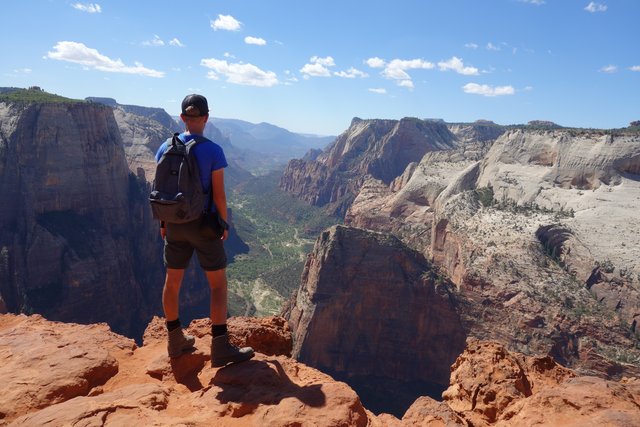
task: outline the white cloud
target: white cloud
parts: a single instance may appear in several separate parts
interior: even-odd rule
[[[135,62],[134,66],[126,66],[120,59],[114,60],[106,56],[101,54],[95,49],[90,48],[81,43],[68,41],[61,41],[54,46],[53,51],[47,52],[47,58],[75,63],[79,64],[91,69],[95,69],[101,71],[140,75],[159,78],[164,77],[165,73],[155,70],[146,68],[140,63]]]
[[[228,52],[226,52],[222,55],[226,58],[230,58],[234,59],[236,58],[235,55],[232,54]]]
[[[386,89],[382,88],[369,88],[368,91],[373,93],[380,94],[385,94],[387,93]]]
[[[366,60],[365,62],[369,67],[374,68],[383,68],[386,64],[384,60],[380,58],[376,57],[374,57]]]
[[[32,69],[26,68],[22,68],[20,69],[16,69],[14,71],[13,69],[14,73],[21,74],[28,74],[32,72]]]
[[[515,93],[515,89],[511,86],[502,86],[492,87],[488,85],[481,85],[474,83],[469,83],[462,87],[465,93],[481,95],[489,97],[501,96],[506,95],[512,95]]]
[[[250,36],[246,36],[244,40],[246,44],[258,45],[262,46],[267,44],[267,43],[264,39]]]
[[[633,66],[629,69],[632,71],[636,72],[640,72],[640,65],[635,65],[637,66]]]
[[[210,24],[213,29],[217,31],[218,30],[237,31],[241,28],[241,23],[232,16],[230,15],[225,15],[219,14],[217,19],[214,21],[210,21]]]
[[[225,60],[220,60],[213,58],[201,59],[201,65],[210,69],[207,76],[209,79],[219,80],[219,75],[223,75],[227,78],[227,82],[242,85],[264,87],[270,87],[279,84],[276,73],[269,71],[264,71],[252,64],[246,63],[229,63]]]
[[[487,42],[486,48],[487,50],[498,51],[500,50],[500,47],[493,44],[494,43],[489,42],[488,44]]]
[[[601,68],[600,71],[604,73],[614,73],[618,71],[618,67],[614,65],[608,65]]]
[[[405,87],[412,90],[414,88],[414,84],[412,80],[402,80],[398,82],[397,85],[401,87]]]
[[[327,68],[320,64],[311,64],[307,63],[300,70],[301,73],[303,73],[305,78],[311,77],[328,77],[332,74]]]
[[[163,40],[157,35],[156,36],[155,34],[153,39],[148,41],[144,41],[142,44],[146,46],[164,46],[165,44]]]
[[[520,2],[532,4],[540,6],[539,5],[545,4],[545,0],[519,0]]]
[[[353,66],[346,71],[334,72],[334,75],[345,78],[357,78],[355,77],[365,78],[369,76],[367,73],[361,71],[356,69]]]
[[[606,11],[608,7],[604,4],[598,3],[592,1],[583,9],[585,10],[592,13],[600,12],[604,12]]]
[[[450,59],[446,61],[442,61],[438,63],[438,67],[439,67],[441,71],[453,70],[459,74],[468,75],[478,75],[479,73],[478,69],[474,67],[468,67],[470,66],[465,67],[461,59],[454,56]]]
[[[304,74],[304,78],[308,79],[311,77],[330,77],[331,73],[327,67],[335,66],[335,62],[333,58],[329,56],[323,58],[316,56],[310,57],[310,62],[304,65],[300,72]]]
[[[466,43],[464,46],[467,48],[473,49],[477,49],[479,46],[478,44],[474,43]]]
[[[407,70],[418,69],[432,69],[436,66],[433,63],[425,61],[421,59],[404,60],[398,59],[393,59],[390,63],[385,63],[385,67],[381,74],[384,77],[391,80],[396,80],[399,86],[413,89],[414,85],[410,76],[407,72]],[[377,60],[372,62],[377,66]]]
[[[180,47],[184,47],[185,46],[179,39],[175,38],[174,38],[168,43],[172,46]]]
[[[329,56],[322,58],[317,56],[313,56],[310,60],[311,63],[315,63],[320,64],[327,67],[331,66],[335,66],[335,62],[333,58]]]
[[[382,73],[383,76],[389,79],[398,80],[409,80],[411,79],[405,70],[418,69],[432,69],[435,67],[433,63],[428,62],[421,59],[405,60],[395,59],[388,63]]]
[[[100,5],[96,3],[96,4],[91,3],[85,4],[80,3],[76,3],[72,5],[72,7],[78,10],[89,13],[100,13],[102,12],[101,7]]]

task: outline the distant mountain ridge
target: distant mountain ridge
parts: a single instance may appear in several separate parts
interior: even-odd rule
[[[308,150],[313,149],[322,148],[334,140],[336,136],[320,136],[296,133],[269,123],[263,122],[256,124],[241,120],[234,119],[214,118],[210,121],[225,134],[231,138],[235,145],[241,148],[250,149],[261,152],[268,150],[278,153],[303,156]]]
[[[352,121],[350,127],[320,153],[314,151],[301,160],[295,159],[290,161],[281,179],[280,188],[296,197],[316,206],[325,206],[333,213],[343,216],[368,176],[379,179],[388,184],[401,175],[410,163],[417,163],[427,152],[461,150],[465,152],[464,156],[481,157],[491,142],[504,132],[506,128],[491,123],[455,124],[448,124],[440,120],[422,120],[415,118],[404,118],[400,120],[362,119],[356,117]]]

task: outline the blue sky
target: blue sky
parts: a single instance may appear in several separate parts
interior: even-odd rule
[[[275,124],[297,132],[337,135],[346,129],[353,117],[398,119],[403,117],[438,118],[453,122],[487,119],[502,124],[526,123],[531,120],[550,120],[565,126],[610,128],[626,126],[632,120],[640,120],[640,0],[371,0],[367,1],[211,0],[170,1],[166,0],[115,1],[23,0],[2,2],[0,86],[39,86],[48,91],[76,99],[91,96],[111,97],[122,103],[165,108],[171,115],[178,115],[180,102],[186,93],[199,92],[208,97],[212,116]]]

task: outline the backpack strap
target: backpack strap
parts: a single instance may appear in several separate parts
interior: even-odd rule
[[[188,143],[195,144],[203,142],[207,142],[210,141],[209,139],[200,135],[195,135],[195,133],[192,137],[191,141]]]
[[[185,144],[179,137],[180,133],[174,133],[174,134],[171,140],[171,145],[173,145],[175,149],[175,146],[176,148],[179,142],[181,145],[185,145]]]
[[[209,190],[207,193],[208,206],[206,209],[207,212],[212,212],[213,206],[214,208],[213,191],[213,182],[211,182],[210,185]],[[193,137],[192,141],[195,141],[195,143],[206,142],[212,142],[211,140],[203,136],[199,135],[193,135]]]
[[[182,144],[190,150],[197,144],[204,142],[210,142],[212,141],[203,136],[195,134],[191,134],[192,138],[187,144],[179,138],[180,133],[175,133],[173,138],[179,140],[181,144]],[[208,201],[208,206],[204,211],[211,212],[214,205],[213,198],[213,184],[212,181],[209,190],[206,194],[206,198]]]

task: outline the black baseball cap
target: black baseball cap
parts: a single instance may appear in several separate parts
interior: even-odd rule
[[[191,94],[186,96],[182,102],[182,114],[187,116],[196,117],[203,116],[207,115],[209,111],[207,99],[204,96],[196,94]]]

